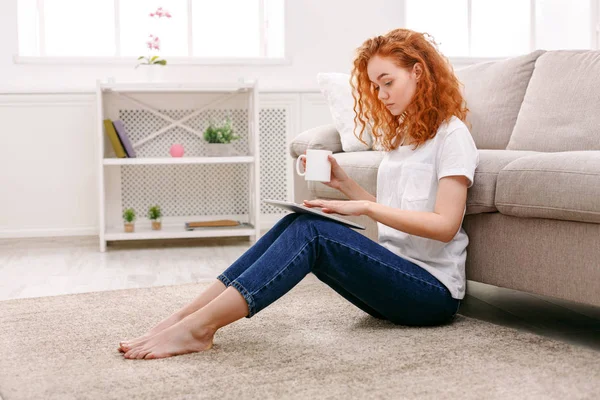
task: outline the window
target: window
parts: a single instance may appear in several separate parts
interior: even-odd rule
[[[160,50],[152,52],[162,57],[191,58],[248,58],[279,59],[284,58],[284,0],[73,0],[18,0],[19,56],[47,57],[136,57],[148,54],[149,35],[160,37]],[[170,17],[149,16],[160,7],[169,13]]]
[[[598,49],[598,0],[422,0],[405,0],[405,20],[407,28],[429,33],[433,36],[441,51],[448,57],[465,57],[480,58],[508,57],[527,53],[536,49],[554,50],[559,49]]]

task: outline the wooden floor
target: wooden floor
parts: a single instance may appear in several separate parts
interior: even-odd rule
[[[98,237],[62,237],[53,238],[0,239],[0,300],[61,295],[65,294],[181,284],[213,280],[251,246],[246,238],[209,238],[160,241],[138,241],[110,243],[105,253],[99,252]],[[467,294],[458,313],[463,315],[557,339],[566,342],[600,350],[600,308],[468,281]]]

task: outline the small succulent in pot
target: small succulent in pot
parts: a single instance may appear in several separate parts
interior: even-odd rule
[[[125,232],[134,232],[134,222],[136,219],[136,214],[133,208],[128,208],[124,210],[123,215]]]
[[[161,219],[163,215],[160,206],[156,205],[149,207],[148,213],[148,217],[152,222],[152,229],[155,230],[160,230],[161,228]]]

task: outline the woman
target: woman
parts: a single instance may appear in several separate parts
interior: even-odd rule
[[[211,349],[216,330],[243,317],[249,318],[281,297],[311,272],[349,301],[370,315],[397,324],[417,326],[445,324],[452,321],[465,294],[465,262],[468,239],[461,226],[466,208],[467,188],[471,186],[478,161],[477,149],[465,124],[466,112],[458,82],[448,61],[423,34],[404,29],[398,29],[364,42],[357,52],[352,73],[352,83],[355,87],[355,123],[372,123],[374,137],[387,151],[378,171],[376,199],[345,174],[333,156],[329,158],[332,165],[331,181],[327,185],[346,194],[350,201],[304,201],[307,207],[321,207],[324,212],[346,215],[366,215],[379,223],[378,243],[345,226],[316,216],[292,213],[283,218],[223,273],[207,290],[185,307],[160,323],[141,338],[121,343],[119,348],[126,358],[159,358]],[[363,127],[358,136],[362,142]]]

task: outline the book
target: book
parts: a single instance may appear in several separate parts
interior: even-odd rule
[[[124,124],[121,120],[113,121],[113,125],[117,133],[121,143],[125,150],[127,157],[131,158],[135,158],[136,154],[132,144],[131,143],[126,130]]]
[[[122,144],[116,131],[111,120],[109,119],[104,119],[104,123],[105,131],[111,143],[115,153],[118,158],[126,158],[127,156]]]
[[[200,228],[223,227],[230,227],[244,225],[238,221],[230,220],[214,220],[212,221],[186,222],[185,225],[185,230],[191,230]]]

